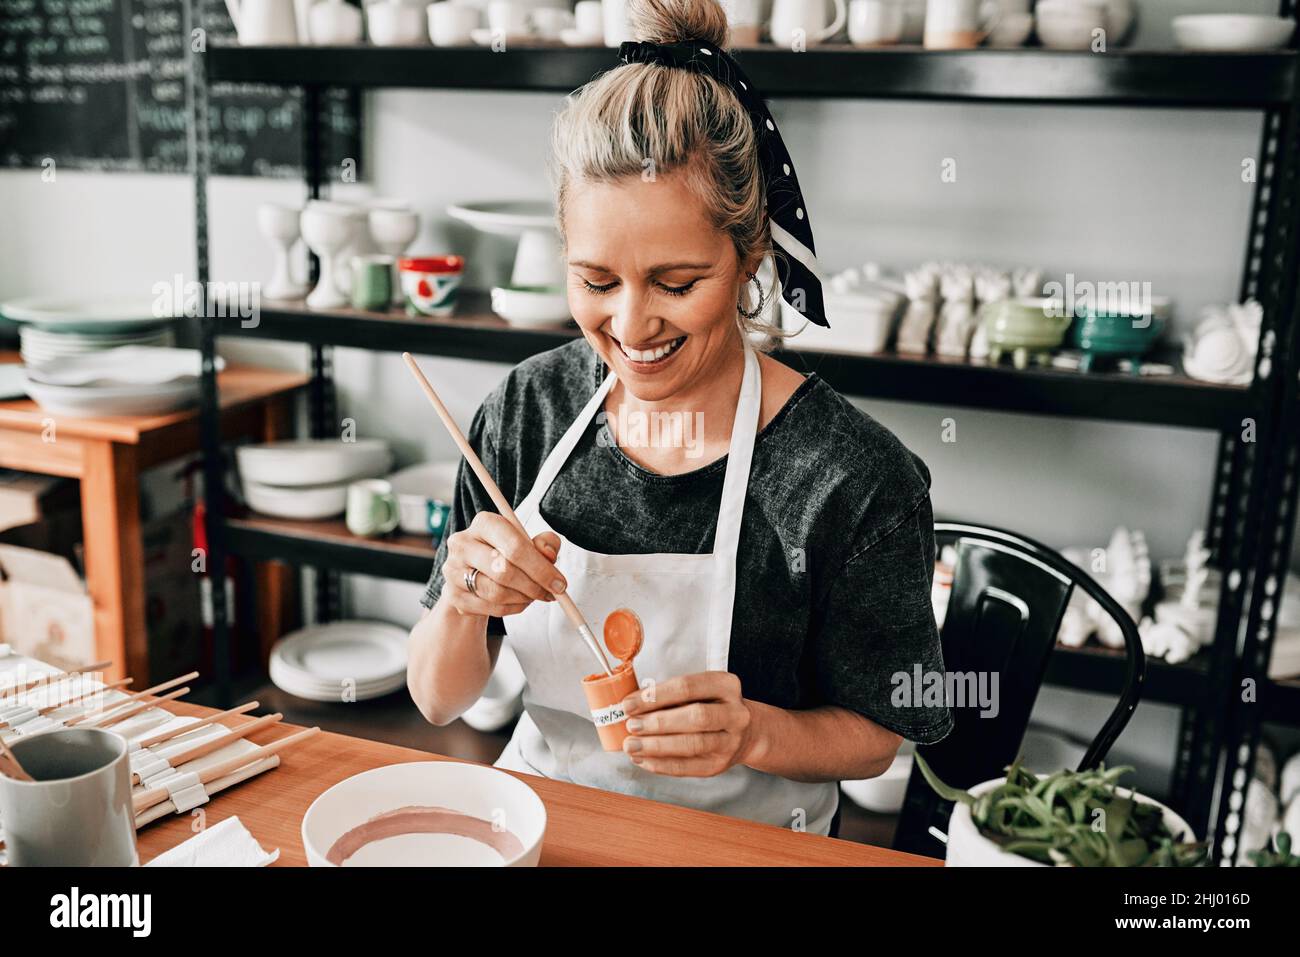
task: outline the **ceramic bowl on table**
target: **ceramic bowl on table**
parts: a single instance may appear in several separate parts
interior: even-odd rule
[[[300,829],[309,866],[359,866],[445,867],[450,866],[537,866],[547,826],[547,810],[538,795],[522,781],[499,769],[447,760],[397,764],[366,771],[343,780],[320,795],[307,810]],[[356,839],[338,848],[333,862],[330,851],[348,833]],[[431,833],[414,833],[424,819],[435,817],[426,826],[436,829]],[[399,811],[409,812],[405,819],[393,817]],[[392,829],[384,830],[385,821],[393,823]],[[452,813],[440,816],[439,809]]]
[[[359,439],[352,441],[324,439],[282,441],[241,446],[236,449],[236,458],[242,480],[271,486],[286,487],[316,486],[349,482],[356,479],[380,477],[391,467],[392,455],[387,442],[379,439]]]
[[[1189,50],[1246,52],[1271,50],[1286,46],[1295,31],[1295,20],[1273,16],[1240,14],[1177,15],[1172,21],[1174,39],[1180,48]]]
[[[996,364],[1004,354],[1011,354],[1016,368],[1025,369],[1031,360],[1045,364],[1050,358],[1050,352],[1060,346],[1072,318],[1064,312],[1059,300],[1031,297],[1010,299],[984,305],[981,310],[981,322],[989,347],[989,360]]]
[[[563,325],[571,319],[566,290],[562,287],[541,286],[537,287],[494,287],[491,291],[491,306],[493,311],[511,325],[520,328],[541,328]]]

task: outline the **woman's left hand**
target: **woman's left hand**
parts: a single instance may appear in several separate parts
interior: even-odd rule
[[[635,764],[651,772],[673,776],[715,776],[742,762],[753,743],[752,711],[741,693],[741,683],[736,675],[723,671],[707,671],[676,677],[633,692],[622,703],[627,719],[628,738],[624,741],[624,750]]]

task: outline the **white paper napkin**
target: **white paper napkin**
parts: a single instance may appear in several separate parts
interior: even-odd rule
[[[269,853],[264,850],[236,815],[224,820],[154,858],[144,866],[175,867],[257,867],[269,865],[279,858],[279,848]]]

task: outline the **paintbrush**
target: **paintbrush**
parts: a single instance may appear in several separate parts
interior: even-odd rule
[[[488,493],[499,512],[519,530],[526,538],[531,539],[509,503],[463,434],[410,353],[403,353],[404,360],[435,409],[443,424]],[[612,675],[612,671],[601,647],[588,624],[567,591],[553,595],[605,674]]]

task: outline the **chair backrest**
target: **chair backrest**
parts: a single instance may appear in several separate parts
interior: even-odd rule
[[[1127,723],[1140,698],[1145,662],[1137,629],[1130,617],[1093,578],[1056,552],[1029,539],[999,529],[955,523],[935,523],[936,540],[956,537],[957,554],[951,594],[941,634],[945,671],[955,692],[977,687],[994,692],[990,708],[974,700],[950,700],[955,728],[942,742],[916,748],[943,782],[962,789],[1001,776],[1018,754],[1072,590],[1079,586],[1116,621],[1126,640],[1127,669],[1120,700],[1086,754],[1080,768],[1097,767]],[[952,804],[939,798],[915,768],[908,783],[894,844],[900,850],[943,857],[944,844],[929,832],[932,826],[944,833]]]

